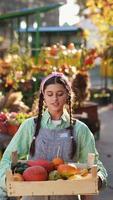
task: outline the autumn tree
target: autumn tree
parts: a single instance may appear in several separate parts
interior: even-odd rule
[[[89,17],[92,19],[93,23],[95,23],[99,30],[101,37],[99,42],[98,40],[98,45],[101,51],[102,55],[102,66],[104,70],[104,76],[109,76],[113,77],[113,41],[113,5],[113,0],[87,0],[86,3],[86,7],[89,9],[90,13]],[[108,66],[110,70],[110,74],[108,74]],[[107,84],[106,85],[107,87]]]

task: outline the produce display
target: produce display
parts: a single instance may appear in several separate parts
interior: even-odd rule
[[[30,114],[29,113],[25,113],[19,112],[21,113],[12,112],[8,113],[10,112],[0,112],[0,134],[7,134],[13,136],[17,131],[21,123],[26,119],[30,117]]]
[[[81,168],[76,166],[76,164],[72,163],[65,163],[64,160],[58,157],[57,159],[57,157],[50,161],[41,159],[37,160],[29,160],[24,163],[20,162],[16,162],[18,163],[14,165],[12,165],[12,170],[14,181],[43,181],[52,180],[56,180],[60,179],[65,180],[69,179],[70,180],[74,180],[78,178],[81,179],[85,177],[90,175],[90,169],[86,168]],[[18,175],[19,173],[20,175],[20,176]],[[57,166],[56,164],[57,162]],[[21,177],[23,178],[20,178]]]
[[[87,194],[91,195],[98,194],[98,184],[97,171],[97,167],[98,166],[94,165],[91,166],[86,163],[85,164],[79,163],[68,163],[66,162],[61,158],[57,156],[50,161],[41,159],[35,160],[21,160],[16,162],[12,162],[11,169],[9,172],[8,170],[6,174],[7,184],[7,192],[9,197],[14,196],[33,196],[64,195],[68,195]]]

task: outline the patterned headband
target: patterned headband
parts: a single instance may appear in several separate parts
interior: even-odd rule
[[[64,78],[64,80],[67,84],[67,86],[70,92],[71,88],[72,87],[70,87],[67,79],[64,75],[63,73],[57,72],[53,72],[53,73],[49,75],[45,78],[42,80],[40,88],[40,90],[43,94],[44,86],[47,80],[48,81],[50,78],[55,77],[61,77],[63,80]]]

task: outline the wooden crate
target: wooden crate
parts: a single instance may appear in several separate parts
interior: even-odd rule
[[[88,175],[88,176],[81,178],[83,179],[69,180],[64,180],[48,181],[25,181],[17,182],[19,181],[13,181],[13,176],[11,171],[8,171],[6,175],[7,177],[7,188],[8,196],[35,196],[58,195],[74,195],[81,194],[93,195],[98,194],[98,185],[97,170],[97,166],[93,166],[91,170],[91,174]]]

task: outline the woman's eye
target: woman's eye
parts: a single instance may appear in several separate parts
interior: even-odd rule
[[[53,95],[53,93],[49,92],[46,94],[50,97],[54,96]]]
[[[63,96],[65,94],[63,93],[58,93],[58,96]]]
[[[64,95],[64,92],[59,92],[55,94],[53,93],[48,92],[47,95],[47,96],[52,97],[52,96],[56,96],[60,97]]]
[[[51,94],[46,94],[51,97],[52,96],[54,95],[50,93]]]

